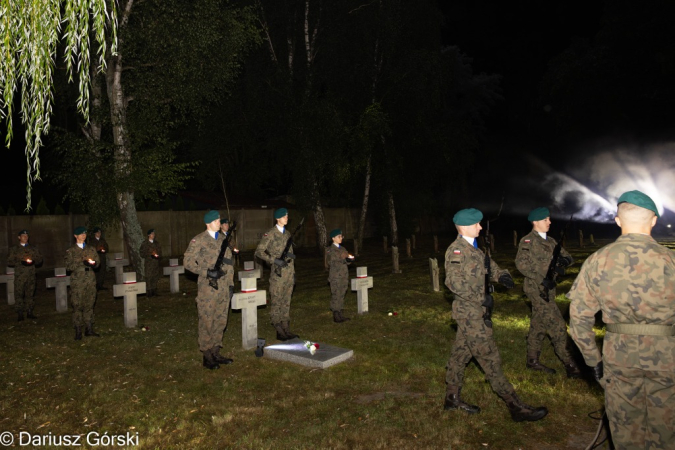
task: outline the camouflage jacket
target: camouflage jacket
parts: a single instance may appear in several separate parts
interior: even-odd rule
[[[348,264],[351,264],[345,260],[349,255],[348,251],[342,246],[338,246],[331,244],[327,251],[328,256],[329,274],[328,281],[334,281],[340,279],[348,279]]]
[[[87,240],[87,245],[90,245],[94,247],[99,254],[104,253],[104,254],[109,252],[109,247],[107,242],[102,236],[100,239],[96,239],[95,236],[90,236]]]
[[[155,253],[160,259],[162,255],[160,243],[155,239],[152,243],[146,238],[141,245],[139,249],[140,256],[146,259],[153,260],[157,260],[151,256]]]
[[[525,278],[523,289],[526,294],[538,296],[541,282],[545,277],[549,267],[554,249],[557,244],[556,240],[547,235],[546,240],[541,237],[538,232],[533,230],[521,239],[519,245],[515,263],[518,270]],[[570,254],[561,246],[560,256],[572,258]]]
[[[96,261],[95,268],[100,264],[100,259],[98,254],[93,246],[85,245],[85,249],[81,249],[77,244],[73,244],[66,252],[65,261],[66,269],[71,272],[71,276],[77,278],[89,273],[93,279],[95,276],[93,271],[86,272],[85,269],[90,266],[84,265],[84,261],[90,259]]]
[[[675,256],[672,251],[659,244],[650,236],[639,234],[621,235],[615,242],[597,251],[584,262],[579,274],[567,296],[571,299],[570,312],[570,332],[589,366],[595,366],[601,359],[593,329],[596,312],[601,311],[604,323],[675,325]],[[610,363],[619,366],[646,370],[675,372],[675,336],[650,336],[609,333],[605,335],[603,346],[603,358]]]
[[[40,265],[43,261],[43,257],[37,247],[31,245],[28,243],[24,246],[18,244],[15,246],[10,248],[8,256],[7,265],[15,267],[15,278],[19,278],[24,274],[35,274],[35,264]],[[31,258],[33,264],[26,266],[21,263],[26,260]]]
[[[291,234],[286,228],[282,234],[275,225],[264,234],[255,251],[255,256],[266,262],[272,267],[274,266],[274,260],[280,257],[283,252],[287,242]],[[289,265],[282,270],[286,271],[289,270],[294,271],[294,259],[286,257],[286,261]],[[287,254],[293,255],[293,246],[291,245]]]
[[[448,248],[445,255],[445,285],[456,295],[453,304],[453,319],[459,319],[482,320],[484,309],[481,305],[484,301],[485,287],[485,256],[484,252],[472,246],[460,235]],[[509,273],[508,270],[503,270],[490,258],[491,276],[491,281],[496,282],[501,275]]]
[[[184,268],[200,276],[200,281],[206,280],[207,274],[207,270],[214,268],[221,250],[225,237],[222,233],[218,233],[218,238],[214,239],[206,230],[192,239],[184,255]],[[232,265],[224,264],[221,268],[227,276],[233,270]],[[232,277],[224,276],[219,279],[219,285],[224,282],[229,285]],[[228,248],[225,253],[224,258],[231,258],[231,254]]]

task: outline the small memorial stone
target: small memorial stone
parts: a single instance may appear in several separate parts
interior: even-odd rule
[[[136,282],[136,272],[127,272],[123,274],[123,283],[119,284],[113,285],[113,297],[124,297],[124,318],[125,326],[129,328],[133,328],[137,326],[138,322],[137,309],[137,295],[146,293],[146,282]]]
[[[67,287],[70,286],[70,276],[67,276],[65,268],[55,268],[55,276],[46,279],[46,288],[55,288],[56,302],[56,311],[61,313],[68,311],[68,305],[67,298],[68,294]]]
[[[257,347],[258,330],[257,329],[257,307],[266,304],[266,290],[257,291],[257,278],[241,278],[242,292],[233,294],[231,306],[233,310],[242,310],[242,348],[246,350]]]
[[[367,276],[367,267],[357,267],[357,277],[351,280],[351,290],[357,292],[357,298],[358,314],[362,314],[368,312],[368,289],[373,287],[373,278]]]
[[[180,292],[179,281],[179,275],[185,273],[184,267],[178,264],[179,259],[175,258],[169,260],[169,266],[163,268],[163,274],[170,276],[170,293],[176,293]]]
[[[15,305],[14,275],[14,267],[6,267],[6,275],[0,275],[0,284],[6,284],[6,288],[8,305]]]
[[[123,257],[123,253],[117,253],[113,254],[108,254],[108,267],[115,267],[115,276],[116,284],[124,284],[123,272],[124,274],[124,266],[129,265],[129,260],[124,258]]]

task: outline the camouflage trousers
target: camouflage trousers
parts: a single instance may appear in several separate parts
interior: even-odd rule
[[[462,387],[464,378],[465,367],[473,357],[477,360],[492,388],[500,397],[511,395],[515,392],[513,387],[502,372],[500,355],[493,337],[493,332],[491,328],[486,327],[482,320],[461,319],[457,321],[458,329],[449,360],[447,364],[446,383],[450,386]]]
[[[270,296],[270,319],[272,324],[275,324],[286,321],[290,321],[290,307],[295,275],[293,270],[286,268],[281,271],[281,276],[277,276],[273,268],[270,274],[269,284]]]
[[[330,307],[331,311],[341,311],[343,308],[345,295],[348,289],[348,280],[345,278],[339,278],[330,281],[331,294],[331,298]]]
[[[604,361],[605,404],[612,437],[616,450],[662,450],[675,448],[675,373],[664,371],[647,371],[640,369],[615,366]]]
[[[551,301],[547,302],[538,295],[527,294],[532,304],[532,315],[530,323],[530,328],[527,337],[527,354],[532,355],[541,352],[543,341],[548,333],[556,354],[564,363],[568,363],[572,360],[567,348],[567,344],[568,336],[566,323],[555,300],[555,291],[551,291]]]
[[[149,290],[157,290],[157,283],[161,275],[160,272],[159,261],[153,258],[149,258],[145,260],[145,274],[146,288]]]
[[[94,274],[89,272],[77,273],[71,274],[71,286],[70,299],[73,310],[73,325],[80,327],[85,325],[94,323],[94,307],[96,300],[96,286]]]
[[[230,289],[223,277],[220,279],[218,285],[219,289],[215,290],[210,286],[206,277],[199,277],[198,282],[198,294],[196,300],[198,315],[198,340],[200,351],[204,352],[215,347],[222,347],[223,334],[228,322],[228,318],[230,302]]]
[[[104,281],[107,268],[107,264],[105,252],[104,254],[99,254],[100,259],[100,263],[98,268],[94,269],[95,273],[96,283],[96,287],[100,289],[104,286]]]
[[[36,283],[34,274],[27,274],[23,276],[15,276],[14,282],[15,308],[15,312],[31,311],[34,307],[34,296]]]

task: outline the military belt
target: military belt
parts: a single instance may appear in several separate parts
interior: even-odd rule
[[[613,323],[605,325],[608,332],[612,333],[636,335],[661,336],[675,336],[675,327],[668,325],[640,324],[622,324]]]

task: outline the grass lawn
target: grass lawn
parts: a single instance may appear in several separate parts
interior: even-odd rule
[[[515,249],[511,246],[498,247],[495,259],[515,276],[516,288],[510,291],[497,287],[494,332],[503,360],[503,370],[525,403],[548,406],[549,416],[536,423],[513,423],[505,405],[492,391],[475,362],[467,366],[463,397],[483,410],[473,417],[458,411],[443,412],[445,366],[455,334],[451,313],[452,296],[441,281],[442,292],[431,291],[428,257],[436,256],[443,267],[443,254],[452,237],[441,238],[441,254],[431,255],[431,238],[420,238],[413,258],[401,257],[402,274],[391,274],[391,258],[383,253],[380,241],[367,242],[361,256],[350,270],[350,277],[356,276],[354,266],[367,266],[375,287],[369,291],[369,314],[356,315],[356,293],[347,293],[345,315],[353,319],[345,324],[334,324],[329,308],[330,292],[321,257],[301,251],[297,260],[297,283],[292,302],[292,330],[304,338],[354,350],[354,358],[323,371],[254,356],[254,352],[241,350],[241,313],[231,312],[222,353],[233,358],[235,363],[215,371],[203,370],[197,344],[196,282],[181,275],[181,288],[187,294],[169,294],[168,276],[160,281],[158,298],[139,297],[139,325],[149,326],[149,331],[124,328],[122,299],[113,299],[111,290],[100,292],[96,307],[96,329],[103,337],[74,341],[71,313],[56,314],[54,291],[45,289],[46,270],[38,275],[36,319],[17,322],[13,308],[4,304],[0,321],[0,433],[10,431],[18,448],[20,436],[44,436],[83,435],[81,443],[87,448],[86,434],[137,436],[140,448],[349,449],[580,449],[591,443],[599,422],[588,415],[603,407],[603,391],[591,380],[568,380],[550,345],[545,344],[541,361],[559,371],[553,376],[525,369],[525,338],[529,325],[529,306],[522,294],[522,278],[514,268]],[[569,304],[564,296],[584,259],[597,248],[573,248],[569,249],[577,260],[559,289],[557,301],[566,318]],[[259,309],[259,335],[274,344],[276,340],[265,307]],[[267,269],[258,289],[267,289]],[[114,277],[109,272],[106,284],[110,288]],[[241,260],[253,259],[250,253]]]

